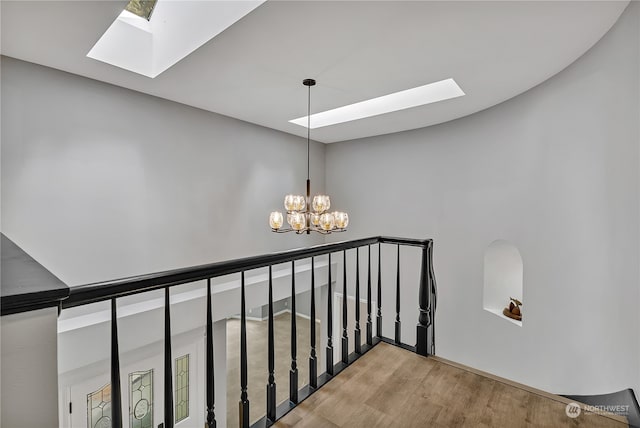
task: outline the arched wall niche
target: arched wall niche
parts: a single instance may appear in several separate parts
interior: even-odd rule
[[[519,250],[515,245],[505,240],[494,240],[486,249],[484,255],[484,277],[483,308],[487,311],[515,324],[521,326],[522,322],[503,315],[503,309],[509,306],[510,298],[514,298],[523,303],[523,261]],[[524,321],[524,313],[522,317]]]

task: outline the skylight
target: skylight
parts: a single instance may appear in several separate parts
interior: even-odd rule
[[[144,0],[132,0],[127,7],[112,24],[88,53],[88,57],[152,78],[156,77],[232,25],[264,2],[265,0],[210,1]],[[152,17],[148,21],[144,16]]]
[[[157,0],[131,0],[125,8],[128,12],[132,13],[149,21],[153,12],[155,5]]]
[[[451,78],[405,90],[363,101],[310,115],[310,128],[313,129],[361,119],[410,108],[424,105],[458,97],[466,95],[454,80]],[[307,116],[288,121],[307,128]]]

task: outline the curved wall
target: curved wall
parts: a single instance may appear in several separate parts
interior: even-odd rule
[[[430,128],[330,145],[326,149],[326,181],[333,203],[351,212],[350,231],[339,240],[377,234],[435,238],[434,267],[438,283],[437,352],[440,356],[555,393],[596,394],[640,386],[639,251],[639,36],[640,4],[632,2],[613,28],[592,49],[565,70],[522,95],[477,114]],[[520,328],[483,310],[483,250],[496,239],[504,239],[516,245],[525,261],[524,281],[526,288],[523,310],[527,319]],[[403,295],[403,308],[415,307],[414,285],[409,283]],[[413,317],[403,319],[403,339],[415,336]],[[382,301],[393,302],[392,286]]]

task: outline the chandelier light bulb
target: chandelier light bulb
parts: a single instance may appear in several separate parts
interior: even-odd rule
[[[349,220],[348,214],[345,212],[335,212],[334,215],[335,223],[336,227],[340,229],[344,229],[348,226]]]
[[[294,197],[294,201],[295,211],[304,211],[306,207],[306,199],[304,196],[298,195]]]
[[[306,207],[306,197],[299,195],[292,195],[290,194],[285,196],[284,205],[285,209],[289,212],[296,211],[304,211]]]
[[[302,231],[306,226],[306,217],[303,213],[297,212],[295,212],[291,214],[291,227],[296,231]]]
[[[322,213],[326,211],[330,208],[330,200],[329,196],[325,195],[316,195],[313,199],[312,206],[313,210],[317,213]]]
[[[294,211],[295,210],[294,205],[294,200],[295,196],[291,194],[289,194],[285,196],[284,203],[285,210],[288,212]]]
[[[275,211],[270,213],[269,223],[272,229],[277,230],[281,228],[283,224],[283,217],[282,213],[278,211]]]
[[[335,222],[334,217],[332,213],[323,213],[320,217],[320,227],[325,231],[329,231],[333,229],[335,224]]]
[[[312,225],[317,227],[318,226],[320,225],[320,220],[321,214],[320,214],[316,212],[310,214],[310,221]]]

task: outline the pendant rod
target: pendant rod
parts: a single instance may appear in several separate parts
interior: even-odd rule
[[[317,82],[313,79],[308,78],[303,80],[303,85],[307,86],[308,88],[307,122],[307,180],[309,183],[310,177],[310,120],[311,90],[311,86],[314,86]]]
[[[309,213],[310,209],[309,205],[311,201],[310,188],[310,96],[311,86],[308,86],[308,113],[307,120],[308,124],[307,129],[307,175],[306,190],[307,194],[306,207],[307,215],[306,213],[307,234],[310,234],[310,230],[308,228],[310,217]]]
[[[309,182],[310,178],[310,97],[311,85],[309,85],[308,88],[308,113],[307,120],[308,124],[307,129],[307,179]]]

